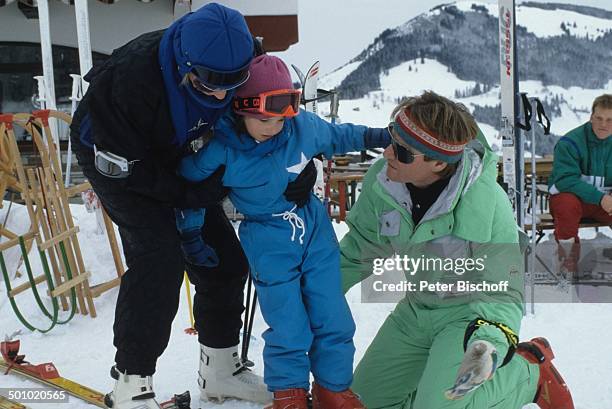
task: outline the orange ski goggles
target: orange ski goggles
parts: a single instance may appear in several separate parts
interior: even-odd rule
[[[284,89],[264,92],[252,97],[235,97],[233,101],[233,106],[235,111],[262,115],[274,117],[295,117],[299,112],[299,107],[300,103],[301,91],[293,89]]]

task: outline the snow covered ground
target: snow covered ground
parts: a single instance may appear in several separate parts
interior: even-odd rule
[[[599,409],[612,407],[612,341],[612,329],[609,325],[612,309],[611,304],[539,304],[535,306],[536,314],[524,317],[521,339],[528,339],[535,336],[546,336],[551,342],[557,355],[556,364],[572,390],[577,409]],[[54,362],[62,375],[105,393],[112,388],[113,382],[108,373],[113,362],[112,325],[117,289],[111,290],[95,300],[98,318],[77,316],[69,324],[57,327],[48,334],[30,333],[19,323],[10,307],[3,284],[0,293],[0,335],[9,334],[18,329],[23,330],[21,351],[32,363]],[[161,399],[169,398],[172,394],[190,390],[195,404],[191,406],[198,409],[196,374],[198,362],[198,340],[182,331],[190,325],[184,286],[180,309],[174,322],[170,344],[158,363],[157,372],[154,379],[156,391]],[[113,263],[105,236],[96,234],[97,227],[94,214],[87,214],[83,206],[73,204],[72,209],[75,223],[81,227],[79,238],[88,270],[92,272],[92,285],[114,277]],[[393,304],[362,303],[360,291],[356,286],[347,295],[357,325],[356,344],[356,363],[360,359],[388,313],[394,308]],[[263,345],[261,334],[266,326],[257,314],[249,356],[256,364],[255,371],[261,373],[263,367],[261,355]],[[19,232],[26,231],[29,224],[24,207],[13,205],[6,227]],[[28,292],[17,297],[20,306],[29,318],[42,323]],[[0,377],[0,388],[17,387],[36,387],[34,383],[10,374]],[[30,404],[31,408],[83,409],[93,407],[72,397],[69,404]],[[210,403],[201,406],[211,408],[220,406],[226,409],[241,409],[254,408],[259,405],[229,400],[221,405]],[[347,226],[343,223],[334,225],[339,239],[347,232]],[[6,201],[4,208],[0,210],[0,221],[4,221],[8,205]],[[11,266],[15,266],[16,254],[7,254]],[[593,238],[595,233],[586,231],[585,238]],[[39,267],[34,263],[33,268],[38,271]]]

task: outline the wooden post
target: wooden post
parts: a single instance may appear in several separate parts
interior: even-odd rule
[[[338,187],[338,198],[339,206],[338,221],[343,221],[346,219],[347,205],[346,207],[347,195],[347,183],[351,183],[360,181],[364,178],[364,174],[346,173],[344,174],[335,174],[330,177],[330,183],[336,183]]]
[[[346,217],[346,182],[344,181],[338,181],[339,199],[339,221],[345,221]]]

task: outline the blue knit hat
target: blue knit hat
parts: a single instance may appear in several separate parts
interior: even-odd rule
[[[211,3],[186,16],[180,29],[180,35],[175,37],[174,44],[174,51],[179,73],[182,77],[192,70],[193,66],[202,66],[214,71],[225,72],[236,71],[248,65],[253,57],[254,50],[253,39],[243,16],[236,10],[215,3]]]

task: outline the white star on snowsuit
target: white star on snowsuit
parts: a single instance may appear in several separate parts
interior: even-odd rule
[[[302,151],[301,155],[300,162],[287,168],[286,168],[288,172],[298,174],[305,168],[309,161],[306,157]]]

